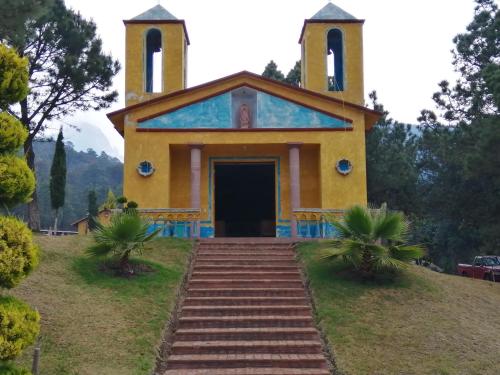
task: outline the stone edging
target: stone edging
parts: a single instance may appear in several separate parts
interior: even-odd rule
[[[310,285],[309,279],[306,267],[299,254],[296,248],[299,242],[295,242],[292,246],[296,254],[296,259],[299,266],[299,271],[301,275],[302,280],[305,287],[306,298],[311,306],[315,324],[316,328],[320,334],[320,338],[322,343],[324,353],[327,359],[331,373],[333,375],[346,375],[339,370],[336,363],[333,347],[330,342],[325,332],[320,324],[315,302],[314,293]]]
[[[172,310],[163,330],[161,342],[157,348],[157,351],[155,368],[152,375],[162,375],[167,370],[166,367],[167,360],[171,352],[171,348],[175,332],[178,326],[180,314],[187,290],[187,286],[192,274],[194,266],[194,260],[195,260],[199,245],[199,241],[195,241],[193,245],[190,255],[187,262],[187,267],[181,283],[178,287],[175,299],[175,304]]]

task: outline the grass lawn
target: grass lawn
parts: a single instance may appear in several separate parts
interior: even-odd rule
[[[156,271],[129,279],[112,277],[98,271],[99,264],[83,255],[83,250],[92,242],[90,237],[74,236],[52,238],[37,235],[36,240],[42,250],[42,258],[39,268],[18,287],[12,293],[40,311],[42,318],[42,338],[41,375],[51,375],[76,374],[80,375],[151,374],[155,361],[155,349],[161,338],[163,328],[175,301],[177,288],[182,278],[192,243],[183,240],[157,239],[151,245],[152,249],[143,256]],[[31,369],[32,349],[28,348],[18,362]]]
[[[437,375],[452,374],[500,374],[500,284],[436,273],[414,265],[394,282],[376,285],[363,283],[355,280],[346,273],[344,264],[340,261],[325,264],[318,261],[316,256],[321,246],[317,243],[304,243],[299,246],[299,252],[307,270],[313,292],[320,324],[332,345],[338,368],[342,374],[362,375],[421,374]]]

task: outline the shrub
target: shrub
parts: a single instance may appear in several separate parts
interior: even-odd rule
[[[7,288],[11,288],[15,286],[33,270],[38,262],[38,247],[33,243],[32,234],[25,224],[17,219],[12,217],[6,217],[0,216],[0,287]]]
[[[134,201],[129,201],[127,204],[127,208],[130,209],[136,209],[138,208],[138,204]]]
[[[125,196],[121,196],[117,198],[116,201],[119,204],[123,204],[127,203],[127,198]]]
[[[32,372],[25,369],[26,368],[17,367],[15,364],[6,362],[7,363],[4,363],[0,362],[0,374],[5,375],[32,375]]]
[[[26,304],[12,297],[0,297],[0,359],[5,360],[9,360],[14,358],[22,352],[22,350],[34,343],[40,330],[40,318],[39,313]]]
[[[23,144],[26,139],[28,135],[27,131],[19,120],[9,114],[5,112],[0,112],[0,153],[8,153],[17,151]]]
[[[118,260],[121,270],[125,274],[132,274],[133,270],[130,266],[129,259],[132,252],[141,254],[145,248],[145,245],[157,235],[160,230],[151,232],[149,231],[150,224],[142,219],[136,211],[125,211],[111,217],[111,222],[109,226],[103,226],[100,223],[94,233],[95,244],[91,246],[87,249],[87,254],[94,257],[104,257],[111,256]]]
[[[0,108],[5,108],[9,105],[23,100],[28,95],[28,60],[19,56],[14,49],[6,47],[0,43]]]
[[[29,201],[30,198],[35,188],[35,178],[33,173],[24,160],[13,155],[4,155],[0,157],[0,204],[2,205],[11,206]]]
[[[341,258],[350,264],[365,278],[372,278],[376,273],[390,270],[405,269],[409,261],[420,258],[424,255],[424,249],[417,245],[407,245],[409,230],[409,223],[401,212],[388,212],[385,207],[379,210],[370,209],[359,206],[355,206],[347,210],[342,221],[333,220],[332,224],[338,232],[339,239],[330,242],[329,247],[322,252],[321,259]]]

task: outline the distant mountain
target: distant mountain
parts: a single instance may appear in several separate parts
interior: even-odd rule
[[[72,142],[76,151],[85,151],[90,148],[94,150],[99,154],[103,151],[110,155],[123,160],[123,138],[114,130],[112,130],[110,124],[102,124],[102,120],[84,119],[78,117],[70,121],[70,123],[76,126],[64,126],[64,131],[65,141]],[[56,139],[56,133],[52,136]]]
[[[66,200],[62,215],[61,229],[72,230],[71,223],[86,215],[88,203],[87,198],[88,191],[93,188],[97,191],[98,202],[103,202],[110,187],[117,196],[122,195],[123,165],[121,161],[102,152],[99,156],[93,149],[77,152],[71,142],[66,143],[67,169]],[[35,142],[34,149],[36,157],[37,189],[39,196],[42,229],[46,229],[53,226],[53,212],[51,208],[49,189],[50,169],[54,152],[55,141],[45,141],[43,142]],[[26,216],[26,207],[19,207],[14,211],[17,215]]]

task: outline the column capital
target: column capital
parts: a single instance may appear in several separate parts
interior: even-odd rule
[[[188,143],[188,147],[191,149],[202,149],[204,146],[204,144],[202,143]]]
[[[291,148],[300,148],[303,144],[303,142],[287,142],[288,147]]]

